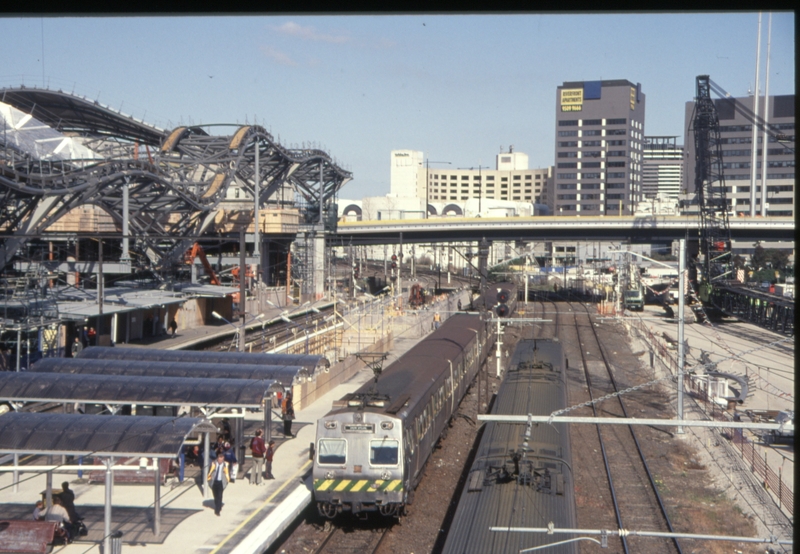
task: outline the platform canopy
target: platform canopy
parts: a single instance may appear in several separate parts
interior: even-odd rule
[[[273,380],[223,379],[196,379],[108,375],[2,372],[0,376],[0,400],[12,402],[45,402],[107,404],[111,405],[134,404],[169,406],[191,406],[213,408],[260,408],[264,397],[271,393],[271,389],[283,390],[283,386]]]
[[[41,358],[27,372],[112,375],[118,375],[152,377],[233,379],[274,380],[286,387],[302,383],[309,375],[309,370],[302,366],[283,366],[247,365],[243,364],[235,365],[163,361],[123,360],[79,358],[53,358]]]
[[[115,416],[35,413],[12,413],[0,416],[0,454],[34,454],[88,456],[148,457],[173,458],[178,454],[184,441],[191,434],[204,431],[211,424],[200,418],[144,416]]]
[[[167,350],[151,348],[111,347],[91,346],[78,353],[77,358],[82,359],[117,359],[184,362],[193,363],[208,363],[232,365],[246,364],[301,366],[307,367],[313,374],[324,370],[330,367],[330,363],[325,356],[300,354],[270,354],[262,353]]]

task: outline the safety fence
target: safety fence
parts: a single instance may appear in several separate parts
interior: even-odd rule
[[[751,471],[762,479],[763,486],[773,494],[777,499],[779,507],[784,508],[793,516],[793,490],[782,480],[782,470],[779,466],[777,474],[768,463],[765,452],[763,459],[757,451],[754,443],[745,437],[742,429],[735,429],[732,435],[732,443],[741,451],[742,457],[749,465]]]
[[[735,429],[731,436],[731,442],[741,451],[743,459],[748,462],[751,472],[761,478],[763,486],[772,493],[773,497],[777,500],[779,507],[784,508],[793,516],[793,490],[782,480],[782,470],[779,466],[777,472],[768,464],[765,453],[763,459],[758,452],[755,444],[744,436],[742,429]],[[639,337],[649,345],[652,353],[673,376],[678,374],[678,360],[669,352],[674,346],[659,336],[642,321],[629,321],[629,325]],[[708,394],[708,385],[701,380],[692,378],[690,374],[684,374],[684,390],[691,393],[693,397],[700,401],[698,404],[706,415],[713,420],[722,420],[733,421],[733,416],[729,412],[721,408]]]

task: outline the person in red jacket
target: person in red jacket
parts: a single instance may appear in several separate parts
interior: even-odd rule
[[[264,441],[262,437],[263,431],[258,429],[251,441],[250,446],[251,451],[254,464],[250,473],[250,484],[260,485],[262,480],[262,474],[264,467],[264,457],[267,450]]]

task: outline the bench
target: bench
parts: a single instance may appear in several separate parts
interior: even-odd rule
[[[0,520],[0,553],[29,554],[38,553],[45,554],[50,552],[58,523],[54,522],[27,520]]]

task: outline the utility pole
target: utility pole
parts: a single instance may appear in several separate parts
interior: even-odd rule
[[[240,259],[239,282],[239,313],[241,320],[241,326],[238,335],[238,352],[245,352],[245,332],[246,302],[246,295],[245,280],[246,272],[245,265],[246,257],[245,226],[240,227]]]
[[[103,244],[103,240],[101,237],[98,241],[98,274],[97,285],[98,307],[97,329],[96,332],[97,341],[99,342],[102,335],[102,324],[104,296],[103,262],[103,253],[102,248]]]
[[[402,232],[399,235],[399,248],[398,257],[397,280],[397,291],[398,295],[402,298],[402,277],[403,245],[403,237]]]
[[[426,172],[425,175],[425,208],[424,206],[425,219],[428,219],[429,189],[429,163],[433,163],[452,164],[448,161],[435,161],[431,162],[428,158],[425,161]]]
[[[678,348],[678,399],[677,416],[679,420],[684,420],[683,407],[683,383],[685,352],[684,341],[684,332],[685,318],[684,314],[686,282],[685,267],[685,239],[680,239],[679,244],[679,306]],[[683,427],[679,426],[676,431],[677,434],[684,434]],[[766,148],[766,143],[763,148]]]

